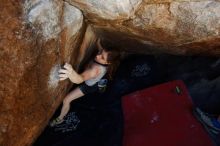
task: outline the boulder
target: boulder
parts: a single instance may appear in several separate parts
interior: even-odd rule
[[[206,0],[153,0],[135,1],[130,0],[111,3],[111,1],[104,1],[76,0],[68,0],[68,2],[82,10],[89,22],[93,24],[97,28],[102,30],[104,29],[109,32],[115,32],[119,35],[112,37],[120,40],[121,36],[128,36],[131,40],[135,39],[141,43],[151,47],[157,52],[164,52],[172,54],[185,55],[199,54],[200,55],[214,55],[219,56],[220,54],[220,1]],[[147,49],[144,52],[153,51]]]
[[[58,75],[57,71],[64,62],[70,62],[74,65],[76,60],[73,59],[76,54],[84,32],[83,23],[83,17],[81,11],[67,3],[59,0],[47,0],[23,1],[2,0],[0,6],[1,11],[0,18],[0,39],[0,66],[1,70],[0,75],[0,145],[5,146],[18,146],[31,145],[47,124],[50,118],[55,110],[61,102],[69,87],[68,81],[60,83],[57,76]]]

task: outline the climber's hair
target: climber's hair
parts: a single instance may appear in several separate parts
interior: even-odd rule
[[[109,63],[108,68],[108,75],[109,79],[112,79],[114,74],[116,70],[119,65],[121,57],[120,49],[114,44],[116,43],[111,40],[106,38],[98,38],[97,41],[97,46],[98,44],[99,43],[101,47],[104,51],[108,52],[107,62]]]

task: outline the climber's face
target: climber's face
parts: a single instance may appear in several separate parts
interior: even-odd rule
[[[99,52],[98,53],[95,58],[96,61],[102,64],[109,64],[108,61],[108,52],[104,51],[106,50],[100,48]]]

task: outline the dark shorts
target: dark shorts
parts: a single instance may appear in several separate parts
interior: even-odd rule
[[[95,84],[91,86],[89,86],[86,84],[85,83],[85,82],[80,85],[79,84],[79,89],[84,93],[82,94],[86,94],[84,95],[96,92],[102,93],[105,92],[105,91],[107,87],[108,80],[106,79],[102,79]]]
[[[86,94],[84,95],[92,93],[97,92],[99,91],[98,87],[98,83],[97,83],[92,86],[88,86],[87,84],[83,83],[80,85],[79,84],[79,89],[84,93],[82,94]]]

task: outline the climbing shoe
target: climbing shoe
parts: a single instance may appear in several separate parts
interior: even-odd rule
[[[65,120],[62,119],[56,118],[52,120],[49,124],[50,127],[53,127],[60,124]]]

